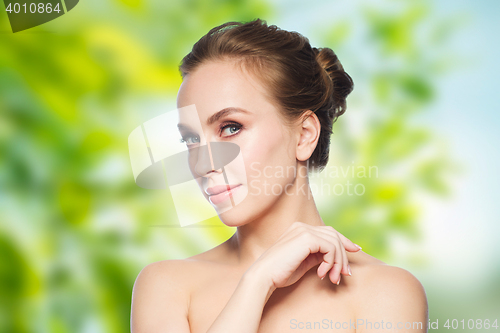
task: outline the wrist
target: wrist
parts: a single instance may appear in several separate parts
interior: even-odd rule
[[[266,302],[268,298],[269,298],[276,288],[272,280],[268,276],[265,271],[257,267],[251,266],[242,276],[241,280],[244,284],[249,286],[253,289],[261,292],[266,295]]]

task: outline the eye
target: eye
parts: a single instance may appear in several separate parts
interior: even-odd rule
[[[190,146],[200,142],[200,138],[196,135],[184,135],[186,136],[182,136],[182,137],[180,140],[181,143],[186,143],[187,146]]]
[[[241,130],[242,126],[242,125],[233,122],[231,123],[222,124],[220,130],[220,134],[226,137],[232,136],[236,134]]]

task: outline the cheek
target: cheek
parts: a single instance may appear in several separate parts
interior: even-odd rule
[[[291,139],[283,129],[277,130],[275,125],[274,130],[267,129],[261,133],[257,134],[252,134],[252,140],[245,141],[241,147],[249,182],[255,179],[265,180],[270,183],[281,182],[273,177],[276,173],[276,170],[286,168],[295,165],[295,156],[291,153],[289,144],[287,144]]]

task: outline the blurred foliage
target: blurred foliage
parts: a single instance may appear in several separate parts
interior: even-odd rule
[[[134,183],[128,159],[127,138],[131,130],[144,121],[148,112],[145,101],[158,97],[174,99],[181,80],[177,66],[194,42],[211,28],[226,21],[243,21],[261,17],[273,24],[273,5],[257,1],[165,1],[118,0],[114,1],[84,1],[70,13],[54,22],[12,35],[4,10],[0,16],[0,191],[0,332],[121,332],[129,330],[130,300],[133,283],[140,269],[152,261],[185,257],[199,252],[228,238],[235,230],[223,226],[212,228],[176,228],[176,216],[168,192],[139,189]],[[365,129],[360,133],[351,132],[346,123],[351,115],[344,115],[335,126],[330,165],[350,165],[377,166],[381,177],[362,179],[367,193],[357,197],[339,196],[320,206],[324,220],[364,247],[367,252],[383,259],[388,257],[390,233],[418,236],[419,203],[413,195],[417,192],[447,194],[447,187],[442,175],[450,166],[443,150],[420,156],[422,148],[439,146],[431,129],[414,124],[413,120],[435,97],[433,83],[442,59],[425,57],[416,37],[418,26],[425,25],[439,30],[440,22],[427,21],[429,10],[425,3],[405,2],[400,12],[388,13],[366,5],[361,12],[367,30],[366,44],[382,66],[373,67],[355,82],[367,80],[369,87],[353,94],[349,110],[360,110]],[[322,25],[323,43],[342,54],[357,26],[340,20],[327,29]],[[437,47],[440,42],[431,36],[423,42],[428,47]],[[408,168],[395,172],[403,163]]]
[[[427,110],[435,98],[435,80],[449,69],[441,66],[448,56],[443,50],[445,37],[438,41],[434,39],[435,31],[449,23],[430,19],[431,6],[425,2],[400,2],[398,7],[366,5],[360,9],[360,18],[356,25],[343,22],[327,30],[320,40],[336,51],[346,70],[354,78],[355,88],[348,100],[348,110],[334,126],[329,164],[321,174],[311,176],[320,188],[324,182],[345,191],[320,193],[320,209],[325,223],[329,224],[363,247],[364,251],[383,260],[390,261],[396,253],[391,243],[395,236],[414,242],[421,238],[419,220],[423,208],[419,201],[419,197],[431,195],[445,196],[449,194],[446,175],[459,170],[449,157],[440,137],[427,124],[419,122],[419,116]],[[363,36],[364,48],[370,52],[369,57],[358,54],[358,58],[369,64],[357,63],[350,58],[349,36]],[[407,259],[417,263],[426,262],[417,252]],[[335,177],[329,176],[329,170],[340,170],[346,174]],[[356,65],[362,68],[363,73],[354,69],[355,76],[351,71]],[[362,195],[353,194],[356,184],[359,191]],[[346,194],[350,183],[352,195]],[[433,57],[429,56],[429,50],[433,50]],[[352,128],[362,128],[358,132]]]

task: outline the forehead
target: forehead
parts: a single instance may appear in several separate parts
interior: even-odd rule
[[[256,113],[275,107],[271,103],[270,99],[263,84],[252,74],[243,68],[235,61],[219,61],[204,63],[193,72],[187,75],[182,82],[177,98],[177,108],[195,104],[200,115],[208,116],[222,109],[229,107],[239,107]]]

